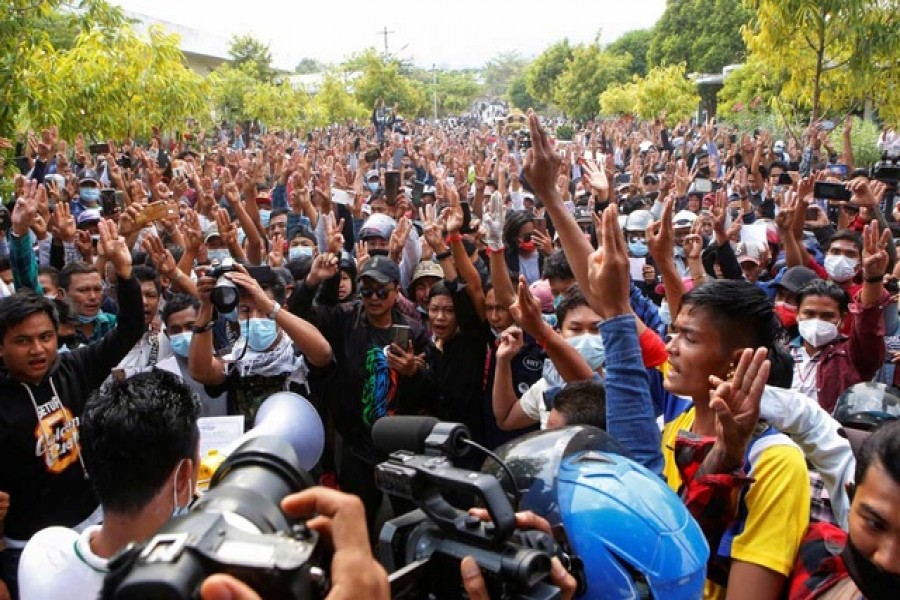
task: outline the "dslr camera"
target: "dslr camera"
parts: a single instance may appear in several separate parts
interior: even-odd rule
[[[459,564],[464,557],[472,556],[481,568],[491,598],[549,600],[560,597],[560,590],[549,582],[552,555],[559,555],[564,564],[571,563],[548,533],[516,530],[514,508],[499,479],[492,475],[455,467],[451,459],[463,457],[472,443],[467,428],[458,423],[442,423],[431,417],[385,417],[376,422],[372,434],[375,447],[390,454],[388,460],[376,466],[376,484],[384,493],[413,502],[418,509],[384,523],[378,542],[378,559],[388,572],[393,598],[454,600],[465,597]],[[492,522],[483,522],[451,503],[463,506],[481,505],[487,509]]]
[[[216,279],[215,289],[211,292],[211,301],[220,314],[225,314],[234,310],[237,306],[239,298],[238,287],[230,280],[224,276],[227,273],[236,271],[233,259],[227,258],[208,272],[208,276]]]
[[[278,600],[323,598],[327,593],[326,554],[316,532],[307,528],[304,522],[290,519],[279,509],[282,497],[314,485],[309,475],[301,466],[296,454],[288,442],[273,436],[259,436],[249,440],[237,448],[215,473],[208,492],[192,506],[190,514],[172,519],[146,543],[129,545],[111,561],[101,595],[102,600],[185,600],[197,598],[201,584],[209,574],[227,573],[243,581],[265,598]]]

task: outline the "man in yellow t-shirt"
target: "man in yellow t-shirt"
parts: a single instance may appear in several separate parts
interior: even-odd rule
[[[805,534],[809,521],[809,496],[808,473],[802,452],[789,438],[769,427],[753,439],[748,450],[748,460],[744,470],[754,481],[740,494],[738,519],[730,525],[717,549],[710,549],[713,556],[755,564],[785,576],[789,575],[795,562],[797,547]],[[681,485],[681,478],[674,459],[673,450],[678,431],[690,431],[695,417],[694,409],[690,408],[665,425],[663,432],[664,475],[671,488],[677,493]],[[708,580],[703,598],[722,599],[727,598],[725,587]]]

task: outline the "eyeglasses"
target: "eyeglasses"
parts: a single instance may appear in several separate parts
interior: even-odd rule
[[[381,289],[365,288],[365,287],[360,289],[360,295],[364,298],[369,299],[376,295],[378,299],[382,300],[386,299],[395,288],[379,288]]]

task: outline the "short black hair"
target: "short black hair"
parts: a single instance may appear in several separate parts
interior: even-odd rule
[[[566,425],[589,425],[606,430],[606,406],[605,387],[602,383],[592,380],[585,380],[567,384],[553,399],[553,408],[565,418]]]
[[[433,285],[431,287],[426,301],[430,302],[434,297],[443,295],[444,296],[450,296],[452,301],[453,296],[450,291],[443,280],[437,282]]]
[[[158,293],[161,291],[161,287],[159,275],[154,267],[146,264],[134,265],[132,271],[133,276],[139,283],[148,282],[153,282]]]
[[[38,268],[38,275],[47,275],[51,280],[56,287],[60,287],[59,280],[60,271],[54,267],[47,265]]]
[[[865,440],[856,458],[855,481],[857,486],[861,485],[868,469],[875,460],[879,462],[895,483],[900,484],[900,420],[894,420],[881,426]]]
[[[0,272],[4,271],[11,270],[11,261],[9,255],[0,256]]]
[[[168,318],[172,315],[179,312],[192,308],[199,310],[200,304],[199,300],[194,296],[187,294],[180,293],[171,297],[166,303],[161,314],[161,319],[164,324],[168,324]]]
[[[798,290],[796,297],[796,305],[799,308],[805,298],[816,296],[821,296],[830,298],[837,302],[840,311],[842,315],[847,313],[849,309],[849,296],[846,291],[841,288],[835,283],[817,278],[808,282]]]
[[[273,209],[270,213],[270,223],[272,218],[285,214],[289,214],[290,211],[287,208],[283,207]]]
[[[504,226],[503,235],[504,242],[508,248],[518,248],[518,237],[520,229],[528,223],[533,222],[534,218],[530,212],[524,211],[512,211],[507,214],[506,222]]]
[[[0,299],[0,341],[4,340],[7,333],[10,329],[19,325],[34,314],[45,313],[52,321],[54,330],[58,330],[59,322],[59,317],[53,302],[45,297],[30,292],[13,294],[5,298]]]
[[[74,261],[66,264],[60,272],[58,278],[59,286],[68,291],[72,276],[78,274],[88,274],[95,273],[99,274],[99,272],[95,266],[81,261]]]
[[[563,250],[556,250],[548,257],[544,261],[542,276],[543,279],[567,280],[576,279],[572,271],[566,256]]]
[[[768,170],[768,174],[771,174],[771,171],[776,168],[780,168],[785,174],[789,170],[787,165],[782,161],[777,160],[769,164]]]
[[[840,241],[844,240],[852,242],[857,250],[862,254],[863,246],[863,241],[861,233],[846,229],[843,229],[836,232],[828,241],[824,249],[827,252],[835,241]]]
[[[88,474],[105,511],[126,515],[136,515],[151,501],[165,483],[180,460],[194,457],[199,439],[197,420],[200,414],[200,406],[196,396],[178,376],[165,371],[154,369],[105,386],[90,396],[81,419],[80,442]]]
[[[556,307],[555,311],[557,322],[557,326],[561,328],[569,312],[582,306],[589,306],[587,299],[581,291],[579,286],[575,284],[563,293],[559,302]]]
[[[714,280],[694,288],[683,296],[681,310],[704,310],[714,322],[718,331],[722,332],[723,351],[730,352],[739,349],[764,347],[768,349],[771,368],[768,383],[773,386],[790,388],[794,362],[778,341],[782,328],[775,314],[772,302],[761,288],[745,280],[727,280]]]

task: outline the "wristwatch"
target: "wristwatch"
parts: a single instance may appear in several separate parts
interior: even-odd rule
[[[201,334],[206,332],[212,330],[214,325],[214,321],[209,321],[206,325],[200,326],[194,325],[192,328],[192,334]]]
[[[275,320],[282,307],[281,304],[276,301],[274,304],[272,309],[268,316],[270,319]]]

